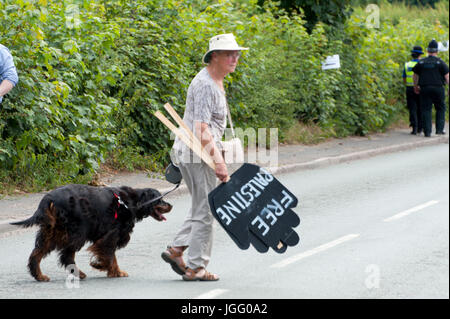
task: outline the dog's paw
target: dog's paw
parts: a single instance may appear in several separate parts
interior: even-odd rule
[[[40,282],[49,282],[50,280],[51,279],[47,276],[45,275],[41,275],[35,278],[35,279]]]
[[[128,273],[124,271],[120,270],[118,270],[116,271],[108,272],[107,277],[112,278],[124,277],[128,277]]]

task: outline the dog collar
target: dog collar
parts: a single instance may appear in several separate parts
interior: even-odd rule
[[[125,207],[127,210],[128,208],[128,206],[122,201],[120,196],[118,194],[114,193],[113,194],[114,196],[117,200],[117,204],[118,204],[117,208],[120,208],[121,205]],[[118,217],[118,211],[116,208],[114,211],[114,218],[117,219]]]

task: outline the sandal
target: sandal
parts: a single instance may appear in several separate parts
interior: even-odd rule
[[[184,281],[218,281],[219,277],[215,274],[209,273],[206,269],[202,267],[199,267],[194,270],[195,269],[188,268],[186,269],[186,273],[182,276]]]
[[[170,264],[172,268],[176,273],[180,275],[184,275],[186,271],[186,266],[182,258],[183,252],[179,252],[172,248],[172,247],[168,246],[166,251],[164,251],[161,255],[162,259],[166,262]]]

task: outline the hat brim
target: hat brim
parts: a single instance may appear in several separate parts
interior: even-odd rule
[[[423,53],[425,52],[418,50],[412,50],[411,53],[425,54]]]
[[[249,48],[243,47],[238,47],[236,48],[215,48],[214,50],[210,50],[205,53],[202,59],[202,62],[206,64],[208,63],[205,60],[209,54],[210,55],[212,52],[217,51],[240,51],[249,50]]]

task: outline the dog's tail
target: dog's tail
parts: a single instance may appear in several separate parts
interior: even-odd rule
[[[9,223],[12,225],[14,225],[23,227],[27,228],[32,226],[38,224],[38,223],[37,219],[35,215],[34,215],[29,218],[25,220],[16,222]]]
[[[21,221],[13,222],[9,223],[12,225],[20,226],[26,228],[31,227],[35,225],[39,225],[43,223],[44,219],[48,214],[47,213],[48,211],[53,210],[54,206],[53,202],[46,198],[44,198],[39,205],[38,209],[36,211],[32,216],[27,219]]]

